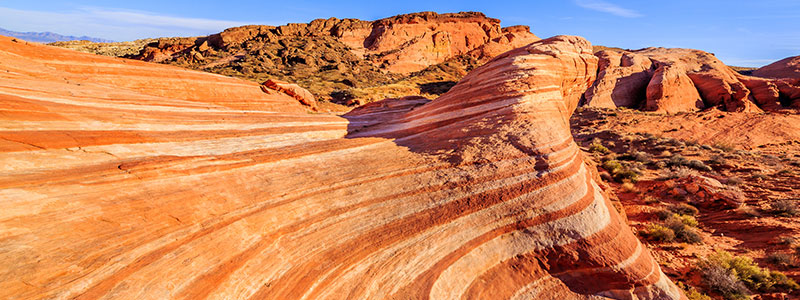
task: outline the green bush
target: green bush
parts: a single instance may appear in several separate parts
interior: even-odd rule
[[[636,182],[638,179],[639,173],[631,169],[624,166],[619,161],[615,160],[605,160],[601,166],[611,174],[616,181],[621,182],[627,181]]]
[[[648,239],[653,241],[666,242],[672,242],[675,238],[675,233],[669,228],[656,224],[649,224],[645,230],[642,235]]]
[[[751,258],[747,257],[738,257],[724,251],[719,251],[708,257],[700,264],[705,278],[709,275],[720,275],[710,273],[717,272],[724,272],[734,277],[741,283],[749,289],[761,292],[775,292],[779,291],[788,292],[800,288],[798,284],[783,273],[762,268],[755,264]],[[731,294],[736,294],[735,289],[724,288],[725,284],[721,285],[723,288],[716,286],[710,281],[709,287],[721,293],[728,299],[738,299],[727,297]],[[729,283],[727,286],[732,287]]]
[[[593,142],[589,147],[589,151],[592,152],[597,153],[606,154],[610,152],[610,150],[598,142]]]
[[[669,218],[664,222],[664,226],[672,230],[675,236],[676,240],[692,244],[698,244],[702,242],[702,238],[698,232],[691,226],[686,224],[683,217],[676,217],[674,216]],[[689,216],[684,216],[691,218],[696,226],[696,221],[693,217]]]
[[[712,300],[712,298],[698,291],[696,288],[683,283],[684,282],[677,282],[677,286],[682,289],[689,300]]]
[[[699,212],[699,210],[693,206],[688,204],[682,203],[681,204],[673,205],[669,206],[668,209],[673,212],[682,215],[692,216],[696,216]]]
[[[623,182],[627,180],[631,182],[636,182],[638,181],[639,173],[633,170],[629,169],[626,169],[613,174],[615,180],[619,182]]]
[[[618,161],[614,160],[608,160],[604,162],[603,161],[602,167],[610,173],[614,173],[623,168],[622,164]]]
[[[684,224],[691,227],[697,227],[699,224],[695,217],[687,215],[677,215],[676,217]]]

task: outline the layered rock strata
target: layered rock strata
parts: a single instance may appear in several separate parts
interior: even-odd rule
[[[585,89],[594,81],[597,61],[587,41],[562,35],[505,53],[472,73],[437,100],[414,98],[388,100],[367,105],[344,116],[310,114],[294,97],[264,93],[253,83],[161,65],[96,56],[0,38],[0,255],[0,297],[7,299],[71,298],[212,299],[441,299],[464,298],[523,299],[685,299],[614,210],[570,135],[568,119]]]

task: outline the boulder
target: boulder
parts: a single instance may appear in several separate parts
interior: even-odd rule
[[[316,101],[314,97],[310,92],[296,84],[286,82],[278,80],[270,79],[261,84],[265,88],[266,88],[281,92],[296,99],[301,103],[310,107],[313,109],[316,109],[317,105]]]

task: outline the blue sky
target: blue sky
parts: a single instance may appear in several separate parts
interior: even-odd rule
[[[308,0],[282,1],[250,1],[162,0],[112,1],[2,0],[0,4],[0,27],[16,31],[50,31],[67,35],[84,35],[115,40],[131,40],[139,38],[166,36],[196,36],[218,32],[227,27],[245,24],[260,24],[279,25],[291,22],[307,22],[314,19],[331,17],[373,20],[398,14],[422,11],[450,12],[467,11],[482,11],[490,17],[501,19],[503,26],[518,25],[530,25],[532,32],[542,37],[564,34],[584,36],[595,44],[635,49],[652,46],[692,48],[712,52],[728,64],[744,66],[760,66],[785,57],[800,55],[800,0],[766,0],[732,1],[707,0],[639,1],[616,0],[510,1],[420,1],[414,0],[392,1],[312,1]]]

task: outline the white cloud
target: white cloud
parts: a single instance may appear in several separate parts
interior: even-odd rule
[[[575,0],[575,3],[579,6],[583,8],[602,12],[607,13],[621,17],[632,18],[642,17],[643,15],[633,10],[624,8],[614,4],[605,1],[599,0]]]
[[[115,40],[131,40],[148,37],[189,36],[205,35],[222,31],[226,28],[248,24],[246,22],[167,16],[149,12],[121,10],[91,7],[87,7],[65,12],[51,12],[22,10],[0,7],[0,27],[16,31],[48,31],[66,35],[89,36]]]

